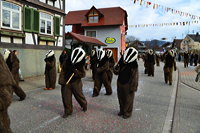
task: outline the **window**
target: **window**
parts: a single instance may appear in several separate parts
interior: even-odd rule
[[[4,1],[2,1],[1,4],[1,21],[2,19],[1,24],[1,26],[4,28],[16,30],[21,30],[21,7],[15,4]]]
[[[44,13],[41,12],[40,15],[40,32],[41,34],[45,34],[52,35],[53,31],[52,32],[53,27],[52,29],[53,25],[53,17],[51,15]]]
[[[98,23],[99,19],[98,13],[97,12],[93,10],[94,11],[91,11],[88,17],[88,22],[91,23]]]
[[[96,31],[87,31],[87,34],[86,35],[90,37],[96,37]]]

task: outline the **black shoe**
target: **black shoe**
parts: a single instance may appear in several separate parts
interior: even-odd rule
[[[82,106],[82,109],[85,113],[87,110],[87,106],[86,104],[83,108]]]
[[[124,119],[128,119],[130,116],[123,115],[123,117]]]
[[[23,101],[25,98],[26,97],[20,97],[19,101]]]
[[[65,114],[61,117],[64,118],[66,118],[70,115],[72,114]]]
[[[122,116],[123,114],[124,113],[120,112],[119,111],[118,116]]]
[[[103,94],[106,95],[111,95],[113,93],[105,93],[107,94]]]
[[[97,97],[99,95],[97,94],[93,94],[92,97]]]
[[[171,81],[169,84],[170,85],[172,85]]]

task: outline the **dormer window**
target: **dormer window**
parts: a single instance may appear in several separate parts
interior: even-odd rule
[[[98,23],[99,19],[99,14],[94,10],[93,10],[89,13],[88,18],[88,22],[91,23]]]

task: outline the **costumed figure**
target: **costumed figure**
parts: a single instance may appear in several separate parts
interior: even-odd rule
[[[174,51],[172,50],[168,50],[165,56],[164,65],[164,75],[165,83],[168,84],[169,82],[169,85],[172,85],[172,78],[174,69],[176,72],[176,63],[174,55]]]
[[[139,79],[138,72],[138,65],[137,60],[138,52],[135,48],[131,47],[127,49],[126,50],[124,54],[120,59],[117,65],[116,64],[113,70],[114,70],[114,74],[118,75],[117,84],[117,94],[119,102],[120,107],[120,111],[118,114],[118,115],[123,117],[124,119],[129,118],[132,114],[134,99],[136,90],[137,92],[138,84],[138,77]]]
[[[184,66],[185,68],[188,67],[189,59],[189,55],[187,51],[185,52],[184,53]]]
[[[4,59],[5,59],[9,69],[16,83],[17,88],[16,86],[14,89],[14,91],[17,96],[20,97],[20,101],[24,100],[26,98],[26,94],[25,93],[19,85],[20,76],[19,75],[19,70],[20,64],[19,60],[16,55],[17,55],[17,51],[15,50],[11,51],[10,52],[10,53],[7,59],[4,57]]]
[[[10,119],[8,113],[8,108],[10,105],[12,101],[13,90],[18,89],[18,87],[10,71],[3,58],[1,54],[0,55],[0,133],[12,133],[12,132],[10,128]]]
[[[154,69],[155,61],[154,54],[152,53],[154,53],[152,49],[149,49],[147,56],[148,68],[148,76],[154,76]]]
[[[111,82],[110,84],[109,78],[107,73],[109,69],[109,62],[107,57],[106,54],[105,50],[101,49],[97,51],[97,67],[95,77],[94,84],[93,97],[94,97],[98,96],[102,86],[103,83],[104,85],[106,90],[106,94],[104,95],[111,95],[112,93]]]
[[[85,64],[85,57],[86,53],[85,52],[82,48],[78,47],[73,50],[70,58],[67,59],[63,64],[63,68],[60,74],[59,81],[60,86],[61,84],[61,89],[62,99],[64,107],[64,113],[63,118],[65,118],[70,115],[71,115],[73,111],[72,98],[72,94],[73,94],[75,98],[82,108],[83,112],[87,111],[87,102],[85,96],[84,97],[82,88],[83,86],[81,78],[85,77],[85,68],[84,70]]]
[[[56,79],[56,75],[57,77],[56,72],[56,59],[54,53],[54,51],[53,50],[49,50],[46,55],[46,58],[43,60],[46,62],[45,71],[45,82],[46,88],[43,89],[46,90],[50,90],[55,89]]]

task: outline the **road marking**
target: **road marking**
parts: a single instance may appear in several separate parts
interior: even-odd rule
[[[37,128],[36,127],[34,131],[38,131],[36,130],[43,128],[56,120],[62,117],[59,116],[57,116],[45,122],[38,127]]]
[[[179,78],[179,75],[177,71],[176,74],[177,75],[175,81],[176,81],[174,86],[172,92],[170,103],[168,109],[165,121],[162,133],[171,133],[172,131],[171,132],[172,126],[174,113],[175,105],[177,91],[178,85],[177,87]]]

